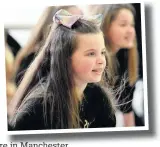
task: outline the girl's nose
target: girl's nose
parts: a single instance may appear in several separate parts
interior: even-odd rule
[[[102,55],[98,57],[97,60],[97,64],[104,64],[106,61],[104,55]]]
[[[134,26],[128,26],[127,30],[128,32],[128,33],[132,34],[135,33],[135,30]]]

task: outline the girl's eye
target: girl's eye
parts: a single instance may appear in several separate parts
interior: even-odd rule
[[[95,52],[91,52],[86,55],[90,56],[94,56],[95,54]]]
[[[121,27],[125,27],[127,25],[125,24],[120,24]]]
[[[106,51],[102,51],[102,55],[105,55],[106,53]]]
[[[132,23],[131,26],[134,27],[135,27],[135,23]]]

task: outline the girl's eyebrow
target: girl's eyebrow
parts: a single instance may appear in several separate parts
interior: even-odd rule
[[[128,21],[128,20],[121,18],[123,19],[118,20],[121,22],[123,22],[127,23]],[[132,20],[132,23],[134,23],[134,20]]]
[[[84,52],[95,51],[98,49],[89,49]],[[102,48],[101,51],[107,50],[106,49],[106,48]]]
[[[94,51],[97,49],[88,49],[86,50],[85,51],[85,52]]]

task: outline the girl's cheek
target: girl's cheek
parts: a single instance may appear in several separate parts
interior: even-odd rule
[[[82,73],[86,73],[91,71],[93,66],[93,63],[89,61],[84,61],[82,62],[80,63],[82,64],[77,65],[77,72]]]
[[[136,36],[136,33],[134,28],[133,34],[133,38],[137,37]]]

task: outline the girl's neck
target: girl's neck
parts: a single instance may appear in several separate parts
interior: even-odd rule
[[[113,46],[111,48],[113,54],[115,54],[121,49],[119,47]]]
[[[76,84],[76,90],[79,101],[81,101],[83,99],[84,95],[83,94],[85,89],[87,85],[88,84]]]

